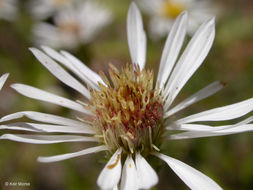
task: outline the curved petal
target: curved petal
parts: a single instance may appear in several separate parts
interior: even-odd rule
[[[0,140],[5,140],[3,139],[14,141],[27,143],[36,144],[51,144],[55,143],[72,142],[94,142],[98,141],[96,139],[92,137],[88,137],[71,135],[31,135],[13,134],[5,134],[1,136],[0,135]]]
[[[90,99],[90,94],[86,87],[85,87],[78,81],[67,72],[59,65],[53,60],[41,51],[35,48],[30,48],[31,51],[34,55],[50,72],[57,78],[65,84],[70,87],[74,89],[83,95],[88,99]]]
[[[3,74],[0,78],[0,90],[1,90],[9,75],[9,73],[5,73],[7,74]]]
[[[88,128],[92,128],[92,127],[82,122],[75,120],[59,116],[55,115],[38,112],[32,111],[20,111],[22,112],[18,112],[10,114],[5,116],[0,119],[0,122],[4,122],[17,119],[24,117],[26,117],[32,120],[48,123],[60,125],[73,126]]]
[[[108,149],[104,146],[98,146],[96,147],[88,148],[81,151],[76,152],[72,153],[65,154],[53,156],[47,157],[38,157],[37,161],[40,162],[48,163],[51,162],[55,162],[64,160],[72,158],[77,157],[84,155],[98,152],[107,150]]]
[[[74,65],[72,66],[74,67],[84,75],[89,81],[89,83],[93,83],[93,85],[98,85],[98,82],[106,86],[106,85],[102,79],[97,73],[93,71],[89,68],[87,66],[74,56],[68,52],[64,51],[60,51],[63,56]]]
[[[143,28],[143,24],[141,14],[138,8],[135,3],[132,2],[128,11],[127,20],[127,36],[130,53],[131,58],[133,64],[138,64],[141,70],[144,68],[146,60],[146,36],[145,32]]]
[[[39,132],[50,133],[70,133],[87,134],[94,134],[94,131],[90,128],[79,126],[72,126],[60,125],[44,124],[32,123],[20,122],[16,122],[18,123],[14,123],[0,126],[0,129],[2,129],[16,130],[27,131]]]
[[[158,153],[154,153],[154,155],[166,162],[171,168],[183,181],[190,189],[197,190],[204,190],[202,189],[209,190],[221,190],[222,188],[215,182],[210,178],[199,171],[184,163],[178,160],[168,156]]]
[[[121,162],[121,155],[122,149],[118,149],[113,155],[108,162],[104,168],[101,172],[97,180],[97,183],[100,188],[103,189],[107,190],[108,189],[112,189],[116,187],[119,182],[121,175],[121,167],[122,169]]]
[[[45,46],[40,47],[51,57],[66,67],[70,70],[84,82],[88,84],[91,88],[98,90],[99,88],[99,87],[96,83],[96,81],[91,81],[87,76],[82,73],[80,69],[76,68],[71,61],[70,61],[63,55],[59,53],[53,49],[49,47]],[[91,73],[87,73],[88,77],[90,74]]]
[[[212,127],[212,129],[206,130],[193,131],[185,132],[173,135],[170,136],[170,139],[174,140],[185,139],[200,138],[204,137],[221,136],[235,134],[240,133],[253,131],[253,124],[244,124],[246,125],[228,126]]]
[[[165,115],[164,118],[166,118],[176,113],[193,104],[210,96],[214,94],[220,90],[224,87],[224,83],[217,81],[210,84],[196,93],[191,96],[180,103],[176,106],[167,111],[164,115]]]
[[[246,100],[241,102],[225,106],[205,111],[186,117],[181,119],[176,122],[178,124],[189,123],[193,122],[206,121],[220,121],[229,120],[233,119],[238,118],[252,111],[253,109],[253,98]]]
[[[36,99],[42,101],[48,102],[62,106],[68,108],[84,113],[90,115],[92,115],[92,113],[84,108],[83,106],[77,103],[70,100],[53,94],[39,89],[34,87],[22,84],[15,84],[11,85],[11,87],[21,94],[30,98]]]

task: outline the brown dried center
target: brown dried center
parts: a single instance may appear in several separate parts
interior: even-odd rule
[[[112,149],[116,149],[119,145],[127,151],[134,152],[136,149],[141,150],[146,148],[142,146],[151,145],[152,143],[152,138],[159,130],[159,126],[163,113],[162,99],[158,90],[153,90],[153,72],[144,70],[140,71],[137,67],[134,72],[132,66],[128,65],[120,73],[114,66],[110,65],[109,73],[111,82],[108,80],[102,72],[101,75],[107,86],[100,84],[100,91],[91,91],[92,100],[93,106],[92,111],[96,114],[96,118],[94,122],[94,125],[98,132],[103,135],[105,143]]]

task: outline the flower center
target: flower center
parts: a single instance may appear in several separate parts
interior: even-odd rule
[[[169,1],[164,2],[161,7],[161,15],[165,17],[167,17],[176,18],[179,14],[185,10],[186,10],[186,5],[182,4],[182,3],[169,0]]]
[[[55,0],[53,1],[56,6],[63,6],[67,5],[70,1],[71,0]]]
[[[59,27],[62,32],[73,34],[75,36],[79,36],[80,32],[80,28],[78,24],[79,23],[77,23],[73,21],[74,22],[68,21],[70,22],[66,22],[59,24]]]
[[[163,133],[163,122],[162,118],[163,114],[162,98],[158,90],[153,89],[153,71],[144,70],[140,71],[137,67],[133,70],[132,66],[128,65],[119,72],[114,66],[110,65],[109,73],[110,77],[110,82],[102,72],[101,76],[106,85],[99,84],[101,90],[97,91],[95,90],[91,90],[92,101],[93,105],[92,110],[95,113],[96,117],[94,121],[94,127],[96,131],[102,138],[104,142],[110,150],[114,151],[120,147],[127,153],[142,152],[148,152],[159,146],[160,137]]]

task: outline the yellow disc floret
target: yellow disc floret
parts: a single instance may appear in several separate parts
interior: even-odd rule
[[[94,120],[94,128],[108,148],[113,151],[120,147],[126,152],[133,153],[137,151],[143,152],[144,151],[150,151],[159,144],[158,140],[162,133],[162,119],[163,113],[162,98],[159,94],[159,90],[153,90],[153,71],[143,70],[141,71],[137,66],[134,70],[132,66],[128,65],[120,71],[115,68],[114,66],[110,65],[109,73],[110,77],[109,80],[104,73],[100,74],[106,85],[99,84],[101,90],[90,90],[92,99],[93,106],[90,108],[96,116]]]
[[[165,17],[174,18],[176,18],[179,14],[185,10],[186,10],[186,5],[183,4],[179,2],[169,0],[169,1],[164,2],[161,7],[161,15]]]

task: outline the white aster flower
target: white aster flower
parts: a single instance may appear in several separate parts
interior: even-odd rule
[[[37,44],[42,44],[47,45],[58,48],[66,48],[70,49],[75,48],[79,45],[88,43],[94,39],[104,26],[108,25],[112,18],[111,13],[107,10],[103,8],[98,4],[91,1],[84,1],[69,7],[58,12],[54,18],[54,25],[48,23],[42,22],[35,25],[33,30],[34,34],[34,39]]]
[[[215,15],[216,11],[209,0],[152,0],[139,0],[139,1],[143,8],[151,17],[150,21],[149,26],[151,37],[156,38],[165,37],[171,29],[174,22],[178,15],[184,11],[188,11],[188,23],[187,32],[192,35],[198,27],[206,20],[210,18]]]
[[[29,5],[29,9],[31,13],[35,18],[40,19],[44,19],[54,15],[56,12],[66,8],[70,6],[74,3],[78,1],[79,0],[35,0],[37,1],[31,0]]]
[[[18,10],[18,1],[16,0],[0,0],[0,18],[10,21],[14,20],[16,18]]]
[[[202,24],[186,47],[182,55],[178,57],[186,34],[187,24],[187,12],[181,14],[174,23],[166,41],[162,56],[156,84],[153,85],[154,73],[150,70],[145,69],[146,49],[146,38],[140,13],[136,5],[132,3],[129,9],[127,20],[127,31],[128,43],[132,60],[133,66],[128,65],[119,71],[111,64],[109,70],[110,80],[101,71],[100,76],[92,71],[79,60],[67,52],[63,51],[58,52],[48,47],[42,47],[43,51],[33,48],[31,50],[38,60],[56,77],[68,86],[76,90],[89,100],[88,104],[78,101],[76,102],[24,84],[13,84],[12,88],[24,95],[31,98],[52,103],[80,112],[83,116],[78,119],[70,119],[50,114],[31,111],[24,111],[11,114],[1,118],[2,129],[30,131],[35,134],[3,134],[0,139],[7,139],[20,142],[39,144],[48,144],[66,142],[93,142],[99,145],[76,152],[53,156],[37,158],[39,162],[54,162],[101,151],[109,151],[112,156],[98,177],[97,184],[102,189],[119,189],[126,190],[149,189],[158,183],[158,176],[145,158],[148,155],[153,155],[166,162],[169,166],[183,181],[189,188],[198,190],[209,189],[222,189],[213,180],[190,166],[174,158],[162,154],[159,146],[169,140],[224,135],[252,131],[252,117],[235,124],[220,126],[211,126],[204,124],[195,124],[195,122],[216,121],[222,121],[238,118],[253,110],[253,98],[238,103],[205,111],[176,120],[172,116],[183,109],[219,91],[224,86],[219,82],[215,82],[202,89],[174,107],[171,106],[181,89],[201,64],[207,55],[212,45],[215,34],[215,23],[213,18]],[[17,119],[24,116],[36,122],[22,122],[7,124],[12,120]],[[173,132],[174,130],[183,132],[168,137],[168,131]],[[47,133],[62,133],[59,135],[47,135]],[[64,68],[72,72],[76,77],[69,74]],[[87,83],[85,87],[82,82]],[[35,133],[45,133],[40,135]]]

